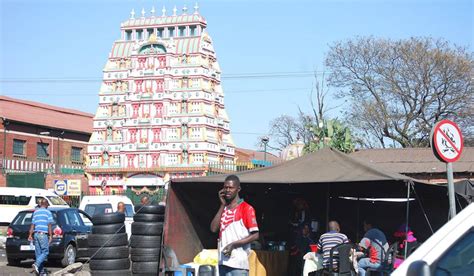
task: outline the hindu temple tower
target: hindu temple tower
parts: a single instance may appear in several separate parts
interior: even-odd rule
[[[176,6],[169,16],[164,7],[161,15],[156,15],[154,7],[148,17],[143,9],[140,17],[136,17],[133,9],[129,19],[121,24],[121,36],[114,43],[103,71],[103,79],[99,92],[99,105],[93,121],[93,132],[88,145],[88,167],[90,191],[104,190],[119,191],[126,189],[144,189],[164,185],[170,178],[187,177],[204,175],[209,163],[233,164],[235,147],[230,134],[229,119],[224,106],[224,95],[221,83],[221,72],[211,38],[206,30],[207,21],[200,15],[196,4],[193,12],[189,13],[186,6],[178,16]]]

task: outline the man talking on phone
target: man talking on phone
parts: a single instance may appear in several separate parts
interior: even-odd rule
[[[254,208],[238,196],[241,189],[239,178],[234,175],[230,175],[225,179],[223,188],[219,191],[218,195],[220,202],[220,207],[210,225],[210,230],[216,234],[219,230],[219,239],[218,243],[219,253],[219,276],[247,276],[249,273],[249,267],[248,256],[250,252],[250,243],[259,239],[259,232]]]

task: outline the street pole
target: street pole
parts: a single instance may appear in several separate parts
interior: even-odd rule
[[[448,187],[449,207],[450,212],[449,210],[450,219],[453,219],[456,214],[455,195],[454,189],[453,174],[453,169],[452,162],[447,162],[446,165],[447,176],[448,182]]]
[[[266,159],[267,147],[267,143],[265,143],[264,146],[264,161],[266,165]]]

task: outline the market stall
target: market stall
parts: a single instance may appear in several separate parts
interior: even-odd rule
[[[439,218],[439,211],[448,204],[444,188],[417,182],[410,178],[399,174],[389,173],[355,159],[334,149],[324,149],[272,167],[237,173],[242,183],[241,196],[255,208],[262,238],[262,248],[272,254],[279,254],[277,250],[268,248],[267,241],[287,241],[289,237],[292,203],[295,198],[304,198],[310,205],[309,213],[319,226],[316,235],[325,231],[327,222],[332,219],[338,220],[344,233],[352,240],[357,241],[362,235],[361,223],[365,215],[378,215],[382,229],[388,233],[406,220],[408,210],[410,227],[418,229],[419,235],[431,235],[431,228],[436,229],[446,221]],[[217,191],[221,188],[226,175],[172,180],[168,196],[164,244],[174,249],[181,263],[191,262],[195,255],[205,248],[216,248],[217,236],[209,231],[209,225],[218,207]],[[347,197],[356,198],[409,198],[404,204],[389,202],[378,202],[346,199]]]

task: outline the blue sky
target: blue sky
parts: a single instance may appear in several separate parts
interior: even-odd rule
[[[453,0],[436,1],[394,0],[387,1],[377,0],[353,1],[341,0],[275,1],[250,0],[246,1],[211,0],[198,2],[201,14],[207,19],[209,32],[213,39],[219,62],[222,68],[226,108],[229,114],[234,141],[238,147],[254,148],[258,138],[268,132],[268,126],[271,119],[283,114],[296,115],[299,107],[308,112],[310,108],[309,99],[313,78],[305,73],[303,77],[239,78],[224,78],[238,74],[251,75],[255,73],[310,72],[315,69],[324,71],[324,57],[331,42],[367,35],[396,39],[418,36],[440,37],[458,45],[473,49],[474,6],[473,1]],[[180,10],[185,3],[191,11],[196,1],[164,1],[98,0],[94,1],[50,0],[39,1],[13,0],[0,0],[0,93],[7,96],[37,101],[94,113],[97,107],[101,73],[113,43],[120,35],[120,23],[128,18],[133,7],[138,15],[143,6],[148,13],[153,5],[159,12],[164,4],[170,14],[174,4]],[[62,79],[74,79],[66,82],[39,82],[33,79]],[[331,115],[336,117],[342,109],[335,109]],[[12,79],[26,79],[20,82],[11,82]],[[329,104],[338,105],[331,98]]]

